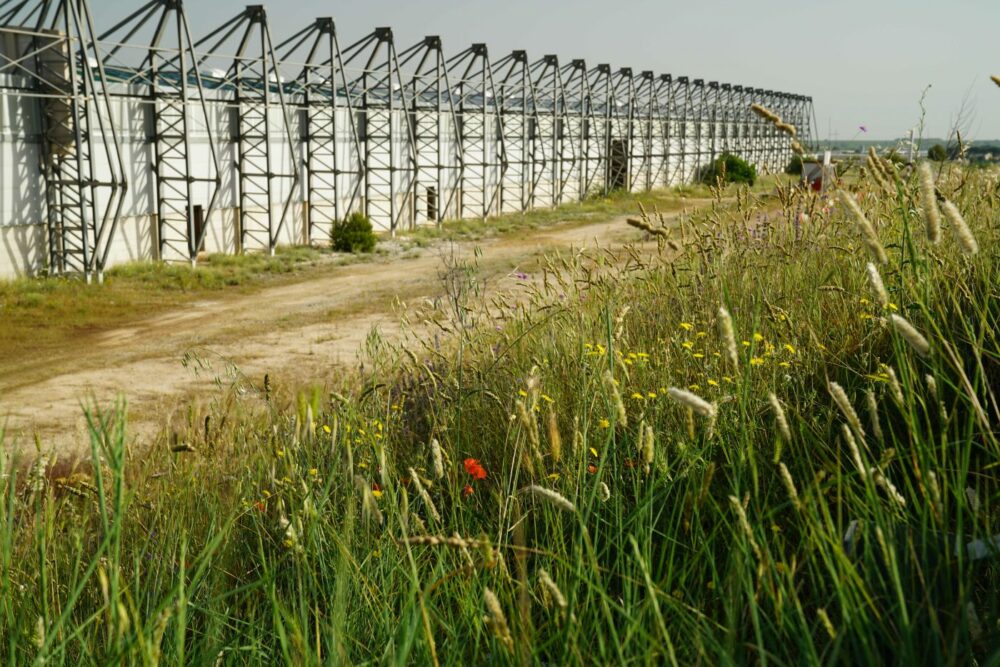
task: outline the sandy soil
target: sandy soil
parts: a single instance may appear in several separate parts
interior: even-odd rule
[[[326,270],[319,276],[305,272],[302,281],[268,288],[251,295],[224,295],[215,300],[196,302],[128,327],[109,330],[82,338],[63,358],[38,359],[28,379],[8,378],[0,389],[0,424],[6,419],[6,442],[25,448],[37,436],[42,445],[64,454],[80,452],[87,444],[82,402],[94,400],[100,405],[110,405],[120,396],[128,400],[130,437],[141,443],[157,435],[194,397],[210,395],[229,383],[226,373],[235,367],[246,376],[261,379],[264,373],[291,381],[318,382],[357,360],[358,351],[374,326],[387,338],[401,335],[400,316],[415,304],[443,297],[444,252],[467,258],[478,248],[479,275],[495,290],[514,284],[516,267],[530,266],[541,254],[559,248],[615,245],[639,239],[640,234],[617,219],[595,224],[555,226],[536,232],[424,249],[411,258],[393,257]]]

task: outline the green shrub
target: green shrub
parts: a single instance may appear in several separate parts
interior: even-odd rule
[[[361,212],[356,212],[349,215],[345,220],[334,222],[331,235],[331,245],[334,251],[356,253],[369,253],[373,251],[377,241],[370,218]]]
[[[942,144],[934,144],[928,151],[927,156],[931,161],[941,162],[946,160],[948,156],[947,150]]]
[[[715,184],[721,182],[725,184],[732,183],[745,183],[752,186],[757,176],[755,167],[736,155],[728,154],[723,154],[703,170],[702,181],[708,184]]]
[[[795,153],[784,170],[787,175],[801,175],[803,170],[803,164],[802,157]]]

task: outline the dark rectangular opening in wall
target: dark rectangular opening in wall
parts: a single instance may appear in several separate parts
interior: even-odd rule
[[[619,139],[612,139],[610,143],[610,149],[608,157],[608,188],[611,190],[624,190],[628,188],[628,144],[627,140]]]
[[[204,207],[201,205],[194,205],[192,208],[194,239],[201,239],[196,252],[203,252],[205,243],[203,234],[205,228]]]

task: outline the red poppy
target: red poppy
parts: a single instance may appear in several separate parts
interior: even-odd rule
[[[630,469],[635,468],[636,464],[634,460],[630,458],[626,458],[624,462],[625,467]]]
[[[592,463],[588,465],[588,472],[591,474],[596,474],[597,470],[597,466]]]
[[[462,494],[463,498],[467,498],[474,493],[474,488],[468,484],[463,487]]]
[[[464,460],[465,470],[476,480],[484,480],[487,476],[487,472],[478,459],[468,458]]]
[[[266,509],[266,505],[264,501],[257,501],[255,504],[256,509],[261,512],[264,512]]]

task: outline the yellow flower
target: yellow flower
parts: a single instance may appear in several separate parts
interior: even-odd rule
[[[759,366],[764,364],[765,362],[763,358],[759,357],[753,357],[750,361],[751,366]]]
[[[720,386],[718,382],[712,379],[708,379],[707,382],[708,386],[716,387]]]
[[[647,354],[649,353],[639,352],[636,356],[642,359],[647,359],[651,355]]]
[[[558,481],[560,477],[560,473],[552,473],[547,476],[548,479],[552,481]]]
[[[518,395],[522,397],[526,397],[528,396],[527,392],[522,389],[523,390],[518,390]]]
[[[693,324],[686,322],[681,322],[679,326],[683,329],[687,331],[689,331],[693,328]]]
[[[279,459],[280,458],[284,457],[285,453],[284,449],[280,449],[276,451],[276,455]]]
[[[638,400],[642,400],[645,398],[642,393],[636,392],[631,393],[631,398]]]
[[[554,400],[546,394],[542,393],[540,397],[548,403],[554,403]]]
[[[756,342],[760,342],[764,340],[764,337],[759,333],[755,332],[753,335],[753,340]]]
[[[600,456],[595,448],[591,447],[589,450],[593,457],[597,458]]]
[[[689,341],[685,341],[682,345],[684,348],[689,350],[693,348],[694,344],[693,342]]]
[[[694,353],[692,356],[697,359],[701,359],[704,358],[705,355],[702,353]]]
[[[608,419],[604,418],[601,418],[598,423],[600,428],[605,429],[606,429],[610,427],[610,423]]]
[[[701,338],[706,337],[707,335],[707,333],[703,331],[700,331],[696,333],[696,337]]]
[[[783,368],[790,368],[791,364],[790,363],[786,361],[781,361],[783,362],[779,362],[779,366]]]
[[[657,398],[657,393],[652,391],[648,391],[650,392],[647,392],[647,397],[651,399]]]
[[[692,384],[688,386],[688,389],[693,392],[695,392],[700,391],[701,387],[697,384]]]
[[[787,350],[788,352],[792,354],[796,354],[796,349],[790,344],[787,343],[783,345],[783,349]]]
[[[318,469],[314,468],[310,468],[308,472],[310,476],[314,476],[314,477],[318,475]]]
[[[723,381],[727,382],[728,383],[732,383],[733,381],[733,379],[729,376],[723,376]]]
[[[741,342],[744,347],[748,347],[750,346],[750,342],[746,340],[742,340]]]
[[[325,423],[322,428],[325,433],[330,434],[332,431],[331,427],[329,425],[325,425]]]
[[[372,491],[372,495],[377,499],[379,499],[383,496],[383,492],[377,489]]]

